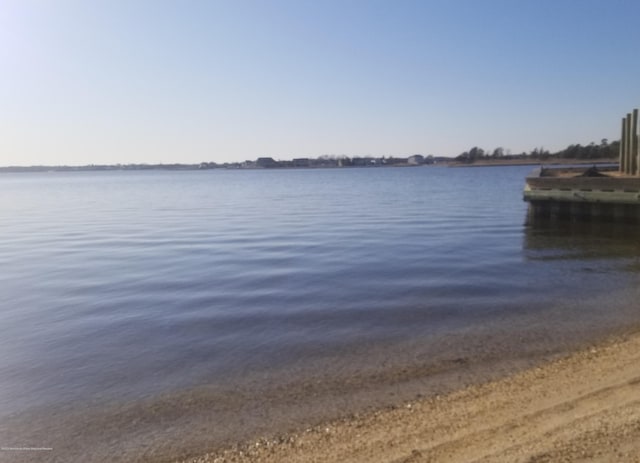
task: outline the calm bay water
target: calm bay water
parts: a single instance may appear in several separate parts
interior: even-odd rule
[[[215,383],[239,387],[250,377],[286,382],[291,373],[318,370],[335,377],[368,362],[381,370],[392,361],[426,364],[448,358],[458,359],[486,349],[481,358],[541,354],[636,326],[640,320],[637,304],[640,263],[638,228],[576,224],[527,227],[521,191],[529,167],[498,168],[417,168],[172,172],[123,172],[6,174],[0,180],[0,418],[34,416],[53,407],[79,409],[164,397]],[[259,381],[246,387],[263,388]]]

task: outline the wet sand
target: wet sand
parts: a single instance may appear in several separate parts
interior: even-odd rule
[[[640,462],[640,333],[624,335],[506,377],[445,394],[412,401],[287,434],[259,439],[184,461],[201,463],[210,462],[457,462],[483,461],[538,462],[556,461]]]

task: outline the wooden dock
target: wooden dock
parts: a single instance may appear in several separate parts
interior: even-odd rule
[[[638,110],[634,109],[622,119],[622,125],[619,160],[618,165],[613,167],[569,168],[540,168],[525,179],[524,200],[529,203],[529,222],[539,218],[607,221],[640,223],[640,149],[638,127],[639,121]]]
[[[621,174],[617,168],[588,168],[538,169],[527,178],[524,193],[524,200],[529,202],[529,221],[540,218],[580,220],[592,220],[640,223],[640,177]]]

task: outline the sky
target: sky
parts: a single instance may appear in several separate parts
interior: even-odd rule
[[[252,160],[266,155],[278,160],[328,155],[365,156],[407,156],[413,154],[455,156],[476,145],[490,151],[499,146],[516,153],[542,147],[555,152],[571,144],[618,140],[622,116],[640,104],[640,2],[633,0],[201,0],[0,0],[0,166],[228,162]]]

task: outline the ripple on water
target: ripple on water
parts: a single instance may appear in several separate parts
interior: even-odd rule
[[[575,225],[525,228],[526,205],[521,201],[522,182],[529,168],[461,169],[418,168],[273,171],[142,172],[6,175],[0,185],[0,300],[1,307],[0,410],[6,415],[57,406],[86,407],[161,397],[203,387],[262,388],[286,384],[292,373],[342,378],[370,368],[379,373],[397,363],[433,369],[451,355],[489,357],[534,355],[598,333],[614,332],[639,321],[632,307],[640,263],[637,230]]]

